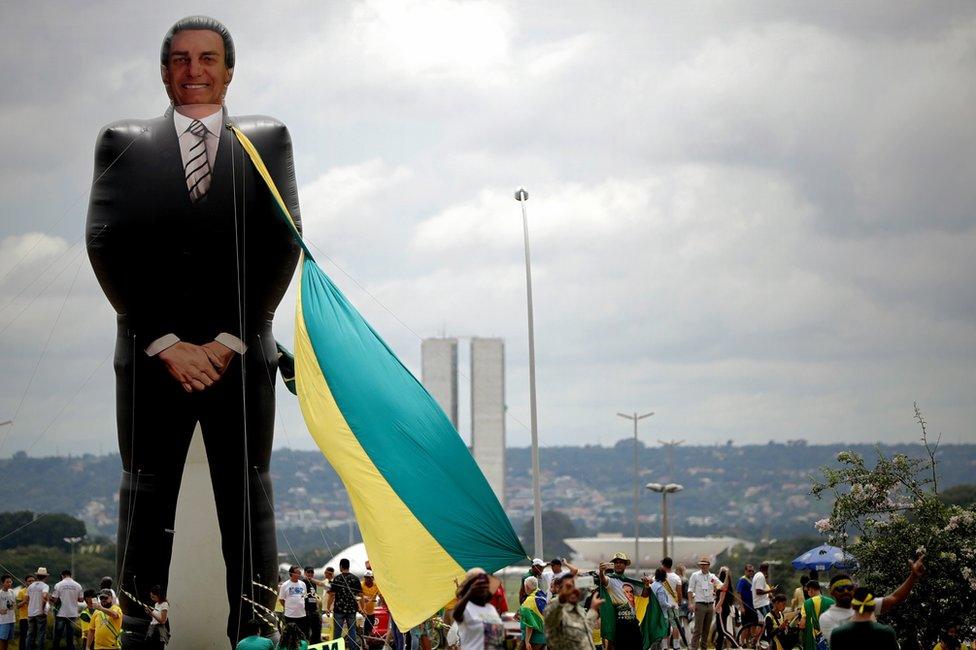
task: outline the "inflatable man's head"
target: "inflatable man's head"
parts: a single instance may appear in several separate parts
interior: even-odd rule
[[[190,16],[177,21],[164,36],[160,54],[162,79],[173,106],[193,104],[222,104],[226,90],[232,78],[235,61],[235,49],[230,33],[221,22],[207,16]]]

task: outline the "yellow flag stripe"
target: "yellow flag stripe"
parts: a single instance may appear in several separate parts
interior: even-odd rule
[[[454,596],[455,582],[463,577],[464,570],[416,518],[392,488],[365,452],[338,407],[313,351],[302,313],[300,287],[296,310],[295,367],[299,399],[309,431],[322,452],[337,471],[347,490],[366,545],[370,552],[370,561],[382,593],[400,627],[406,629],[416,626],[431,616]],[[432,585],[428,590],[418,593],[418,585]],[[445,508],[451,507],[445,496]]]

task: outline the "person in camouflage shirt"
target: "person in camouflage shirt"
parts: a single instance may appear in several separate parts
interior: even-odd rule
[[[581,597],[580,590],[576,587],[574,576],[568,575],[562,578],[558,592],[558,598],[547,606],[544,617],[546,637],[548,642],[548,650],[595,650],[593,639],[593,629],[597,619],[599,608],[604,602],[597,594],[593,595],[589,610],[585,610],[580,603]]]

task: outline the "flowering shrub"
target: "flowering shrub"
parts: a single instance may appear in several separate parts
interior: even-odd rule
[[[822,480],[814,479],[811,493],[819,498],[833,498],[834,503],[830,517],[814,522],[814,527],[832,543],[844,548],[858,560],[857,580],[878,594],[892,593],[909,574],[909,562],[920,553],[925,554],[928,575],[915,586],[908,600],[882,618],[895,627],[903,648],[931,647],[937,642],[939,632],[956,623],[965,637],[976,633],[976,510],[945,504],[938,496],[937,443],[933,446],[928,441],[925,422],[916,405],[916,416],[928,458],[909,458],[901,453],[887,458],[880,451],[872,467],[859,454],[845,451],[837,455],[838,467],[824,467]]]

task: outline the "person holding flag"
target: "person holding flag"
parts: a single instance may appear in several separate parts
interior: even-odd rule
[[[546,592],[539,588],[539,579],[534,576],[528,576],[523,581],[523,588],[527,594],[519,609],[519,616],[523,639],[526,650],[544,650],[547,642],[543,615],[546,609],[548,597]]]
[[[667,619],[657,599],[649,598],[651,579],[645,575],[640,581],[623,574],[631,562],[626,554],[618,552],[612,558],[610,563],[601,563],[599,571],[600,595],[604,602],[600,609],[601,635],[608,650],[629,650],[635,648],[646,650],[653,644],[667,636],[669,632]],[[634,605],[630,604],[624,589],[625,583],[634,587]]]

